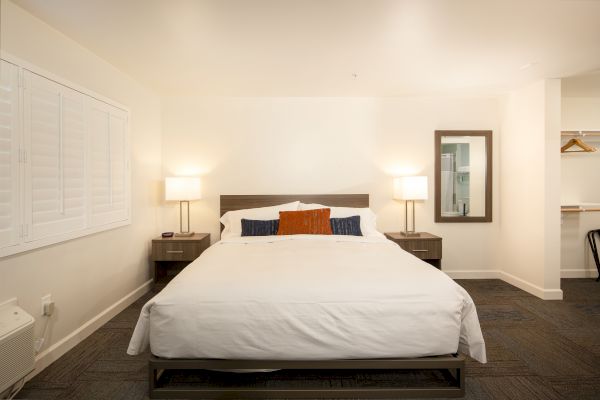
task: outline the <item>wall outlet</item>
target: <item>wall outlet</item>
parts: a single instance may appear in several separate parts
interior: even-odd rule
[[[47,294],[41,298],[41,315],[43,316],[48,315],[47,312],[50,308],[53,310],[53,303],[52,299],[51,294]],[[48,305],[52,304],[52,306],[51,307]]]
[[[43,308],[43,315],[49,317],[53,315],[54,311],[54,307],[55,303],[54,302],[50,302],[48,303],[44,303]]]

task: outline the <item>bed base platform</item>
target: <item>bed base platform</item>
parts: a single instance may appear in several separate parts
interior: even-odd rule
[[[420,398],[463,397],[465,393],[465,356],[458,354],[407,359],[375,359],[300,361],[272,360],[232,360],[210,359],[162,359],[152,355],[149,361],[149,397],[167,399],[263,399],[286,398],[303,399],[329,398]],[[314,373],[320,370],[387,370],[414,370],[420,372],[436,370],[446,379],[444,385],[420,385],[412,379],[410,385],[379,387],[371,384],[355,387],[343,385],[305,387],[301,384],[265,385],[258,387],[246,386],[237,384],[229,387],[200,385],[191,385],[183,380],[183,384],[166,384],[160,378],[168,372],[189,372],[193,370],[228,370],[231,369],[264,369],[301,370]],[[240,378],[247,374],[239,374]]]

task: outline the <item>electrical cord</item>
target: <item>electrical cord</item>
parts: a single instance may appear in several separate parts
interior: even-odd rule
[[[12,393],[7,398],[7,400],[13,400],[18,393],[22,390],[25,384],[25,378],[22,378],[21,380],[13,385]]]
[[[34,347],[35,355],[39,354],[44,344],[48,326],[49,324],[50,316],[45,315],[45,324],[41,335],[39,339],[35,340],[34,345]]]

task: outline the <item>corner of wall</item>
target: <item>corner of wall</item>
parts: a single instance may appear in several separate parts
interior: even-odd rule
[[[561,167],[560,142],[561,138],[561,79],[546,79],[545,84],[545,169],[544,220],[545,224],[544,235],[544,256],[545,260],[544,267],[544,287],[548,289],[560,290],[561,231],[560,218],[561,218],[560,209],[561,187],[560,181]]]
[[[498,244],[494,257],[501,279],[543,299],[562,299],[560,287],[560,157],[558,150],[560,138],[560,79],[538,81],[508,93],[505,99],[502,122],[502,136],[500,156],[500,200]],[[540,151],[532,151],[532,146],[525,146],[523,142],[538,143]]]

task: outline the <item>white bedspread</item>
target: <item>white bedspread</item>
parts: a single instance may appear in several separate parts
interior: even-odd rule
[[[219,242],[211,247],[173,279],[166,287],[143,307],[127,352],[132,355],[142,352],[150,345],[152,353],[160,357],[173,358],[269,359],[311,360],[406,357],[418,357],[463,352],[481,362],[486,362],[485,346],[474,304],[467,292],[442,272],[413,256],[386,239],[343,236],[298,236],[237,238]]]

